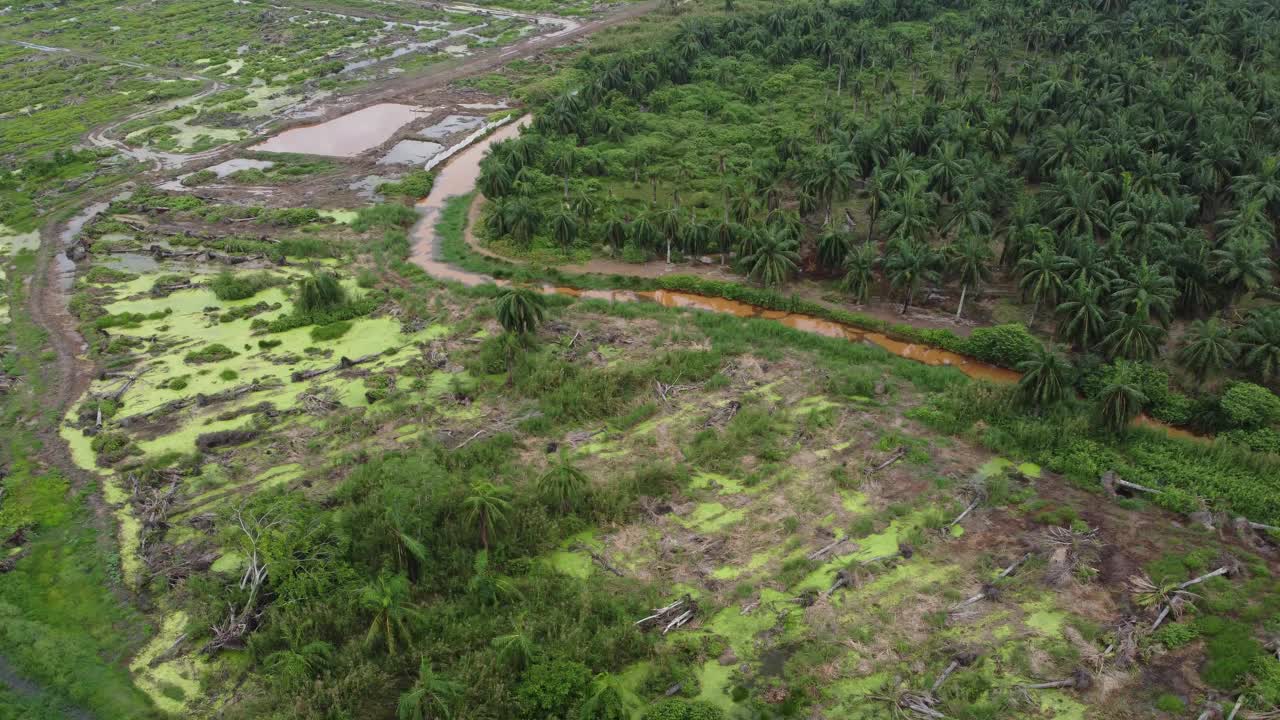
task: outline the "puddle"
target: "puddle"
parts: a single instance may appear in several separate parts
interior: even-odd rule
[[[457,115],[449,115],[436,124],[419,132],[417,136],[430,140],[443,140],[454,134],[465,131],[473,130],[484,124],[485,119],[479,116]]]
[[[253,147],[256,151],[319,155],[339,157],[353,157],[383,143],[403,126],[428,114],[429,109],[394,103],[379,103],[322,123],[286,130]]]
[[[372,201],[378,201],[383,197],[376,189],[383,184],[393,182],[400,178],[394,176],[370,175],[351,183],[347,186],[349,190],[355,191],[357,195],[364,199]]]
[[[250,169],[266,170],[272,168],[276,163],[272,161],[252,159],[248,158],[235,158],[206,168],[206,170],[213,172],[219,180],[231,174],[241,170]]]
[[[423,164],[440,153],[444,148],[442,144],[417,140],[401,140],[385,155],[376,162],[380,165],[395,164],[405,164],[414,165]]]

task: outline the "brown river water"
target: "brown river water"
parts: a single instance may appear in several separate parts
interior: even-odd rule
[[[971,378],[1004,384],[1017,382],[1022,374],[960,354],[925,345],[896,340],[883,334],[809,315],[772,310],[728,299],[675,291],[587,290],[546,285],[541,288],[544,293],[615,302],[655,302],[665,307],[686,308],[733,315],[737,317],[773,320],[793,329],[824,336],[874,344],[897,356],[932,366],[948,366],[956,368]],[[422,268],[433,278],[473,286],[489,283],[506,284],[489,276],[464,270],[440,260],[435,228],[447,199],[474,191],[480,172],[479,163],[492,144],[518,135],[520,130],[532,120],[527,114],[516,122],[501,128],[456,154],[439,171],[429,195],[417,204],[420,220],[411,231],[412,248],[410,260]],[[1194,433],[1167,425],[1143,415],[1134,424],[1162,429],[1172,436],[1197,439]]]

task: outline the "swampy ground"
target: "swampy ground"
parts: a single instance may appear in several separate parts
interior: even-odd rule
[[[519,0],[442,7],[349,0],[271,5],[237,2],[137,4],[125,12],[91,1],[0,12],[0,60],[8,163],[19,169],[0,184],[3,352],[0,372],[0,718],[558,718],[659,720],[737,718],[1180,718],[1215,712],[1262,718],[1280,702],[1280,556],[1268,528],[1280,521],[1280,472],[1274,455],[1157,426],[1103,430],[1090,397],[1029,405],[1014,369],[962,353],[981,344],[940,314],[903,316],[868,302],[856,318],[830,278],[790,285],[793,297],[746,286],[739,270],[698,263],[622,262],[588,240],[564,254],[543,230],[524,247],[489,232],[493,206],[476,193],[490,150],[507,156],[560,129],[544,124],[608,63],[661,47],[709,48],[736,23],[833,21],[826,6],[693,2],[615,6]],[[577,193],[616,193],[632,205],[683,191],[704,212],[722,196],[712,176],[717,144],[765,134],[764,119],[807,123],[836,69],[801,60],[757,93],[737,82],[721,108],[706,90],[734,80],[723,57],[692,81],[627,91],[656,97],[613,137],[584,143],[607,160],[571,180]],[[672,165],[647,174],[617,152],[655,144],[666,133],[709,160],[691,176]],[[1231,411],[1280,421],[1266,388],[1242,382]],[[551,206],[570,182],[534,168],[512,181]],[[913,20],[863,19],[920,38],[959,21],[929,12]],[[1172,405],[1169,376],[1146,374],[1143,389]],[[686,130],[723,111],[715,142]],[[1021,327],[1004,353],[1040,340]],[[862,197],[847,200],[859,218],[871,209]]]

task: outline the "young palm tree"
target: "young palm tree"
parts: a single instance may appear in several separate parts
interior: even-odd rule
[[[419,618],[419,613],[410,603],[410,583],[404,575],[389,576],[383,573],[361,590],[359,601],[362,608],[373,615],[364,642],[371,647],[381,638],[386,646],[388,654],[395,655],[397,650],[397,640],[402,640],[407,646],[413,640],[408,625]]]
[[[1034,324],[1041,304],[1045,302],[1054,304],[1062,291],[1063,281],[1064,258],[1056,254],[1050,246],[1046,244],[1041,246],[1030,256],[1024,258],[1017,263],[1016,270],[1020,274],[1019,287],[1033,298],[1034,304],[1030,324]]]
[[[539,653],[539,647],[535,642],[523,616],[513,619],[511,632],[494,637],[489,643],[497,652],[499,660],[512,670],[517,671],[522,671],[534,662]]]
[[[962,232],[960,239],[948,246],[946,252],[948,271],[960,282],[962,289],[956,314],[956,320],[961,319],[967,294],[971,287],[976,291],[991,278],[991,263],[993,254],[986,237]]]
[[[772,287],[784,282],[799,268],[800,258],[795,249],[795,241],[785,229],[773,223],[764,226],[755,235],[756,241],[753,251],[743,256],[741,262],[750,278],[766,287]]]
[[[347,300],[347,294],[336,275],[327,271],[314,271],[309,275],[300,279],[297,298],[298,309],[304,313],[323,312],[343,305]]]
[[[490,482],[482,481],[472,486],[471,492],[463,501],[465,522],[477,524],[482,547],[487,551],[490,545],[490,536],[493,529],[505,522],[505,515],[510,509],[510,502],[506,499],[510,492],[507,488],[497,486]]]
[[[602,230],[605,238],[614,252],[620,251],[627,241],[628,227],[626,220],[621,211],[616,205],[610,205],[605,213]]]
[[[852,239],[850,235],[839,230],[833,225],[829,224],[824,229],[823,233],[819,236],[817,246],[817,257],[818,265],[825,270],[833,271],[839,268],[850,251]]]
[[[574,465],[568,455],[562,451],[555,462],[537,479],[536,486],[540,494],[562,512],[566,514],[579,504],[588,490],[589,481],[586,475]]]
[[[567,252],[571,247],[578,235],[578,219],[567,203],[560,206],[550,217],[550,224],[553,236]]]
[[[1207,375],[1221,371],[1239,355],[1240,345],[1231,338],[1230,329],[1216,317],[1208,320],[1194,320],[1185,335],[1176,356],[1179,363],[1193,373],[1198,383],[1202,383]]]
[[[654,222],[653,213],[647,212],[639,215],[632,221],[630,229],[631,239],[635,246],[648,252],[656,247],[659,234]]]
[[[874,271],[880,260],[875,244],[869,243],[862,243],[848,252],[843,262],[845,273],[842,283],[843,288],[849,293],[854,303],[864,303],[869,299],[872,286],[875,280]]]
[[[1070,361],[1051,347],[1039,346],[1036,350],[1034,356],[1018,364],[1017,369],[1023,374],[1018,383],[1019,393],[1023,399],[1034,407],[1042,408],[1058,403],[1067,396],[1071,385],[1071,376],[1073,369]]]
[[[1123,434],[1129,424],[1141,411],[1148,399],[1128,373],[1117,373],[1110,383],[1102,389],[1098,397],[1100,414],[1104,426],[1112,433],[1118,435]]]
[[[887,251],[885,261],[885,271],[892,286],[904,292],[904,301],[901,311],[903,315],[909,310],[914,294],[921,282],[936,282],[939,277],[938,267],[940,259],[937,253],[924,242],[913,242],[904,238],[900,238],[892,242]]]
[[[400,696],[397,706],[397,720],[433,720],[437,718],[451,718],[452,706],[462,696],[464,689],[462,685],[435,672],[427,658],[423,657],[420,661],[418,677],[411,689]]]
[[[502,290],[495,301],[495,315],[500,324],[506,332],[523,335],[534,332],[544,319],[545,300],[541,294],[529,288],[519,287],[507,287]]]

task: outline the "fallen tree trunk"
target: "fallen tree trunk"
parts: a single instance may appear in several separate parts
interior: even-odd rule
[[[906,455],[907,451],[906,446],[900,446],[890,455],[891,456],[879,465],[869,470],[867,474],[873,474],[886,468],[899,460]]]

